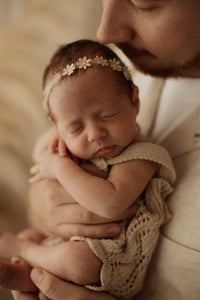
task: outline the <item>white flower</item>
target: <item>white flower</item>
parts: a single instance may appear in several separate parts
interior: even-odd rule
[[[48,98],[51,91],[54,86],[61,80],[62,76],[70,76],[74,74],[75,70],[79,69],[86,70],[90,67],[93,66],[99,65],[103,67],[110,67],[112,70],[122,72],[125,79],[129,81],[131,81],[131,74],[128,68],[119,60],[115,58],[111,59],[107,59],[101,56],[97,56],[94,58],[88,58],[85,56],[81,58],[80,58],[75,62],[71,64],[66,65],[63,69],[62,72],[56,73],[50,82],[49,81],[46,87],[45,86],[44,95],[44,106],[47,112],[49,112]]]
[[[68,64],[64,69],[63,67],[62,76],[67,76],[65,75],[69,76],[73,74],[76,68],[74,64]]]
[[[104,67],[104,66],[108,66],[108,60],[103,58],[102,56],[100,57],[101,56],[96,56],[93,61],[94,61],[95,64],[100,65]]]
[[[123,69],[123,74],[126,79],[126,80],[131,81],[132,77],[131,79],[131,75],[129,70],[125,65]]]
[[[110,65],[113,70],[118,71],[122,71],[122,66],[120,61],[114,58],[115,59],[110,59],[109,62],[110,60]]]
[[[76,64],[76,65],[79,69],[83,69],[85,70],[89,67],[91,66],[91,59],[88,59],[86,56],[82,58],[79,58]]]

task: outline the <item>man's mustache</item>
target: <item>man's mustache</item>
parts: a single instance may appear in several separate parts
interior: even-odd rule
[[[152,53],[145,49],[142,49],[133,47],[126,43],[117,43],[119,44],[115,44],[126,54],[126,56],[133,60],[138,57],[143,56],[150,56],[155,59],[156,59],[156,56],[152,54]]]

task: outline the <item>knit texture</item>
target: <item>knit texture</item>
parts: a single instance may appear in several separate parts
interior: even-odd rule
[[[172,191],[171,185],[175,180],[175,170],[168,152],[162,147],[158,145],[150,143],[134,143],[116,157],[106,159],[98,158],[91,161],[102,169],[106,169],[108,165],[112,165],[135,159],[141,159],[155,162],[160,165],[160,169],[156,178],[152,178],[140,199],[138,198],[139,208],[135,217],[130,220],[123,222],[123,228],[119,237],[111,239],[95,239],[80,237],[73,237],[72,240],[81,240],[87,242],[91,250],[102,263],[100,278],[101,282],[101,286],[87,285],[89,289],[97,291],[105,291],[110,293],[116,297],[122,299],[130,299],[141,290],[145,277],[146,272],[159,237],[160,226],[169,220],[171,216],[165,200]]]

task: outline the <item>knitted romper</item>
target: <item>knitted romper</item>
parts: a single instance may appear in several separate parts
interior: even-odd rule
[[[97,239],[74,236],[69,240],[78,241],[85,241],[89,246],[91,250],[102,263],[99,286],[91,285],[86,285],[87,288],[97,291],[105,291],[120,299],[130,299],[141,290],[147,269],[156,246],[159,236],[159,232],[160,226],[169,220],[171,216],[165,200],[172,191],[172,184],[175,180],[176,174],[170,157],[165,148],[156,144],[146,143],[133,143],[117,156],[110,158],[96,158],[90,161],[101,169],[105,170],[110,166],[128,161],[128,160],[139,159],[146,160],[158,163],[160,167],[157,177],[152,178],[146,187],[144,192],[137,201],[138,209],[135,217],[131,219],[121,222],[122,228],[121,234],[115,238]],[[64,241],[61,237],[50,237],[43,242],[47,245],[58,244]]]
[[[96,239],[80,237],[73,237],[72,240],[79,240],[87,242],[91,250],[102,263],[100,278],[101,286],[87,285],[87,288],[97,291],[105,291],[111,293],[112,295],[121,299],[129,299],[141,290],[149,263],[156,246],[159,236],[159,230],[160,226],[169,220],[171,215],[164,200],[172,191],[171,185],[175,180],[176,174],[170,157],[166,149],[158,145],[151,143],[133,143],[116,157],[108,158],[96,158],[92,161],[98,168],[105,169],[110,165],[121,163],[130,160],[137,159],[148,160],[160,164],[160,169],[156,177],[152,178],[141,197],[137,201],[139,207],[136,216],[129,220],[123,222],[123,228],[119,237],[111,239]]]

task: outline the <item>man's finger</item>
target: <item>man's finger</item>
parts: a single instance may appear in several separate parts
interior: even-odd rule
[[[30,278],[30,273],[31,269],[27,264],[20,261],[16,262],[18,263],[12,263],[12,264],[4,262],[0,262],[0,287],[4,289],[12,290],[29,291],[34,291],[37,289]]]
[[[56,229],[60,236],[67,239],[72,237],[73,236],[82,236],[94,238],[103,238],[114,237],[119,235],[121,231],[121,228],[119,224],[112,223],[108,223],[106,224],[92,225],[72,224],[60,224]]]
[[[12,293],[14,300],[40,300],[37,295],[38,294],[27,293],[15,291],[12,291]]]
[[[17,234],[18,237],[22,239],[27,239],[32,241],[36,243],[40,243],[45,237],[45,235],[44,235],[37,230],[33,228],[28,228],[24,230]]]
[[[33,280],[38,287],[40,291],[49,298],[55,300],[72,300],[70,299],[77,300],[83,299],[92,300],[94,299],[99,300],[114,300],[114,298],[110,295],[101,293],[97,293],[83,287],[72,284],[62,280],[47,272],[40,269],[33,269],[32,273],[31,271],[31,276]]]

